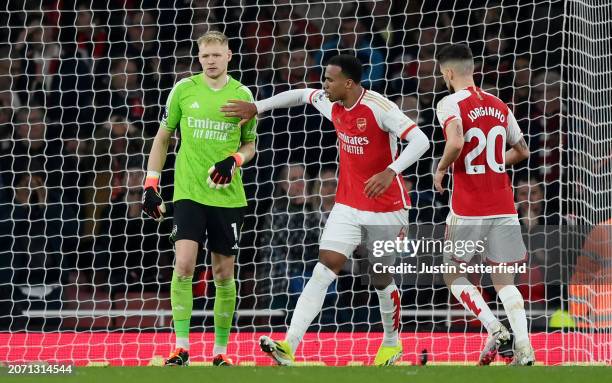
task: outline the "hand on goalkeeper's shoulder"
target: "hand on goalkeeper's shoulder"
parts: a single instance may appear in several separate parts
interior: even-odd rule
[[[238,124],[241,125],[249,121],[256,116],[258,112],[255,103],[242,100],[228,100],[227,104],[221,107],[221,112],[223,112],[225,117],[238,117],[242,120]]]

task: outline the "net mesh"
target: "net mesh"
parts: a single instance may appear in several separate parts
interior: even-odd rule
[[[448,213],[448,195],[434,196],[432,173],[444,147],[443,134],[435,118],[435,105],[446,93],[443,80],[436,72],[434,52],[447,42],[468,42],[477,60],[476,84],[510,104],[533,154],[511,171],[518,209],[528,242],[538,238],[537,227],[558,227],[550,237],[558,240],[529,255],[529,272],[520,281],[538,359],[545,363],[610,361],[610,325],[592,316],[610,314],[609,268],[589,263],[581,272],[598,271],[603,283],[573,279],[578,256],[593,226],[609,219],[612,172],[607,125],[611,89],[609,64],[610,6],[594,1],[388,1],[264,1],[256,5],[239,1],[176,1],[172,7],[161,1],[116,1],[8,1],[0,13],[3,40],[0,46],[0,227],[0,323],[6,360],[64,360],[82,364],[104,360],[117,364],[152,364],[173,345],[169,289],[172,271],[171,218],[159,224],[142,216],[140,209],[145,163],[169,92],[176,81],[201,71],[195,56],[195,39],[208,30],[222,30],[230,39],[230,75],[249,87],[258,100],[289,89],[320,86],[324,62],[336,53],[353,53],[365,63],[363,84],[393,100],[431,139],[433,148],[403,174],[412,198],[411,223],[442,225]],[[332,125],[308,105],[264,114],[258,122],[257,157],[242,170],[249,204],[237,259],[238,302],[229,352],[237,361],[265,363],[255,347],[258,335],[285,332],[295,303],[317,260],[319,238],[333,203],[337,170],[336,137]],[[382,331],[375,292],[360,275],[359,264],[349,263],[326,297],[324,308],[305,338],[300,358],[332,364],[369,363],[379,344]],[[424,282],[401,278],[405,362],[418,362],[425,354],[430,361],[475,362],[486,335],[438,280]],[[209,255],[201,250],[193,280],[192,359],[205,360],[212,351],[212,314],[214,291]],[[161,179],[163,200],[172,201],[173,169],[180,137],[174,136]],[[483,279],[483,294],[502,319],[505,314],[489,282]],[[583,233],[567,243],[558,225],[580,227]],[[587,300],[587,311],[571,304]]]
[[[565,23],[567,53],[567,74],[566,87],[567,107],[564,112],[568,121],[568,136],[567,155],[571,160],[568,169],[568,190],[566,195],[570,211],[569,219],[580,227],[569,242],[568,252],[581,248],[585,250],[575,259],[575,266],[567,270],[566,278],[569,282],[567,291],[569,312],[574,315],[580,332],[571,334],[571,339],[581,339],[568,352],[571,357],[584,361],[598,359],[610,361],[610,326],[612,322],[612,301],[610,257],[611,222],[610,201],[611,175],[609,142],[604,127],[608,111],[606,106],[612,87],[609,77],[610,71],[605,62],[611,51],[604,36],[612,26],[609,19],[611,8],[592,1],[569,1],[566,6],[568,16]],[[588,341],[589,337],[582,337],[585,333],[590,335],[601,334],[600,342]]]

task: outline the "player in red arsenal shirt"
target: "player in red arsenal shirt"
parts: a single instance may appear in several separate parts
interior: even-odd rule
[[[400,173],[419,159],[429,149],[429,141],[415,123],[386,98],[361,86],[362,64],[355,56],[339,55],[330,59],[326,68],[323,90],[311,89],[291,90],[254,103],[232,101],[221,109],[229,116],[239,116],[246,122],[257,114],[276,108],[286,108],[307,103],[312,105],[334,124],[338,137],[340,154],[338,187],[335,204],[326,223],[320,242],[319,260],[297,303],[285,341],[275,341],[265,336],[260,339],[260,347],[280,365],[290,365],[294,360],[294,353],[306,331],[321,310],[328,287],[335,281],[340,270],[359,244],[363,242],[362,230],[369,244],[376,240],[394,240],[398,237],[400,228],[408,223],[409,197]],[[372,273],[372,282],[378,294],[385,337],[373,363],[377,365],[391,365],[401,358],[403,351],[399,338],[400,308],[399,291],[389,273]],[[408,140],[408,146],[397,156],[397,138]],[[391,265],[394,259],[392,255],[375,261]]]
[[[499,99],[475,86],[473,78],[474,63],[470,47],[462,44],[452,44],[441,49],[436,57],[445,82],[452,94],[442,99],[437,106],[437,117],[444,131],[446,142],[444,153],[439,163],[434,179],[435,188],[442,193],[442,180],[448,169],[452,167],[453,184],[449,215],[447,221],[446,238],[455,241],[484,241],[484,259],[493,264],[511,264],[523,262],[527,256],[514,203],[513,191],[505,168],[528,158],[529,151],[516,120],[507,105]],[[510,342],[510,333],[493,314],[475,286],[468,281],[463,272],[445,274],[444,278],[452,293],[461,304],[478,318],[487,329],[489,336],[480,357],[479,364],[488,365],[495,359],[499,347]],[[491,279],[505,310],[515,338],[513,364],[532,365],[535,360],[529,338],[523,298],[514,284],[515,275],[511,273],[491,273]],[[475,250],[460,253],[444,253],[444,261],[448,264],[470,263]]]

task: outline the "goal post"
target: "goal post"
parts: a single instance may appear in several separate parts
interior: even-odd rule
[[[611,203],[612,189],[612,164],[610,154],[610,144],[606,128],[610,107],[608,102],[612,91],[611,71],[608,65],[611,49],[605,36],[611,31],[612,25],[609,18],[612,12],[612,7],[593,1],[567,1],[566,6],[565,32],[566,68],[564,79],[568,143],[567,147],[568,167],[568,182],[566,196],[570,223],[578,228],[568,241],[568,253],[578,250],[578,256],[574,264],[568,265],[565,273],[567,300],[562,300],[576,320],[577,330],[568,332],[568,338],[575,347],[568,347],[567,354],[569,359],[586,362],[611,360],[612,330],[612,270],[610,266],[610,242],[612,230],[612,207]],[[595,335],[599,335],[598,342],[591,339]]]

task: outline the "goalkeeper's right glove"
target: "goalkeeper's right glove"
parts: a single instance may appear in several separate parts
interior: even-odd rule
[[[142,204],[142,208],[143,212],[158,222],[162,221],[164,217],[164,213],[166,212],[165,206],[159,192],[159,186],[158,188],[160,174],[158,172],[148,171],[144,186],[144,190]]]
[[[240,167],[244,162],[244,154],[237,152],[210,167],[208,171],[209,176],[207,180],[209,187],[217,189],[230,187],[231,182],[236,166]]]

